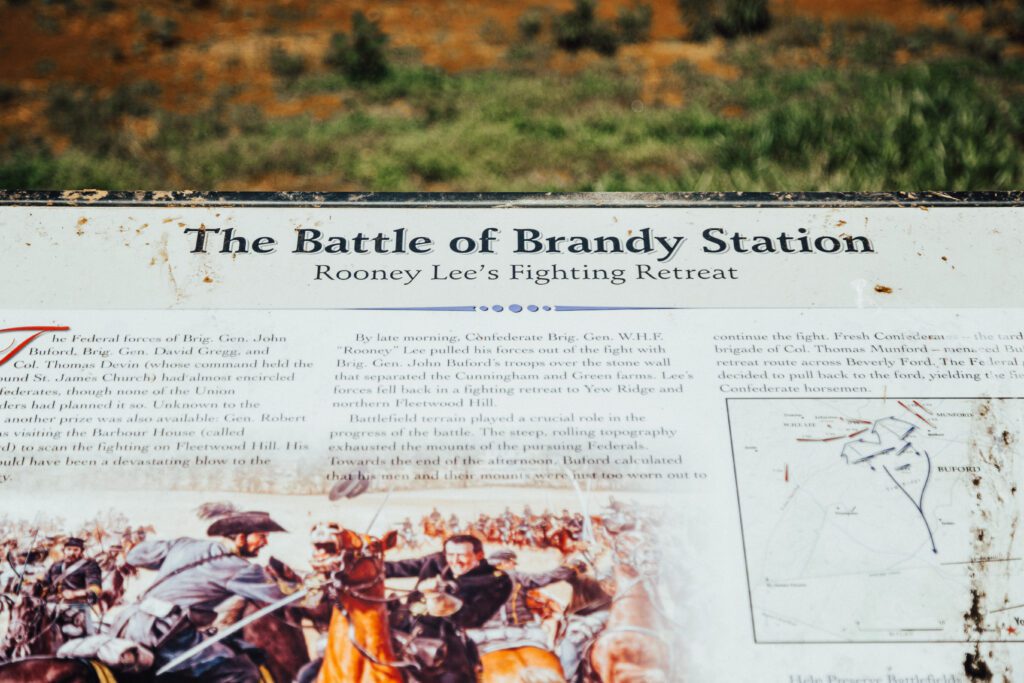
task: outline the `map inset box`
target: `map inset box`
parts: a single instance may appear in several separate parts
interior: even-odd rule
[[[755,640],[762,643],[1024,641],[1024,539],[1017,533],[1024,503],[1024,491],[1018,491],[1022,458],[1017,457],[1024,434],[1024,400],[1016,398],[818,398],[814,399],[731,399],[727,400]]]

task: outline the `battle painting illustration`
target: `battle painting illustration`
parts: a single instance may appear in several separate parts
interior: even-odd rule
[[[367,492],[368,484],[357,480],[340,483],[322,497],[236,495],[204,500],[184,509],[123,512],[109,507],[78,521],[41,513],[33,520],[7,509],[0,518],[0,682],[216,681],[220,683],[521,682],[658,683],[681,680],[673,625],[674,593],[665,576],[661,534],[664,511],[638,497],[567,489],[544,491],[466,489],[457,498],[406,491]],[[309,509],[297,511],[298,501],[310,501]]]

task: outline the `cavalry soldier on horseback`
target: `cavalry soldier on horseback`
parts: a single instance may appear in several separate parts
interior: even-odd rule
[[[517,570],[517,554],[511,550],[503,549],[493,552],[487,560],[508,575],[512,582],[513,588],[508,600],[486,624],[485,628],[496,626],[524,626],[538,622],[537,613],[530,607],[535,598],[531,591],[561,581],[567,581],[575,576],[575,570],[567,565],[546,572],[530,573]]]
[[[0,575],[0,593],[14,594],[21,588],[41,582],[47,571],[44,563],[48,554],[45,548],[38,547],[18,551],[16,555],[9,559],[7,566]]]
[[[201,642],[216,617],[215,609],[235,595],[255,602],[272,603],[284,598],[283,590],[259,566],[250,562],[268,542],[267,533],[285,531],[266,512],[241,512],[220,518],[209,527],[207,540],[183,538],[170,541],[152,540],[140,542],[127,555],[127,563],[135,567],[158,570],[158,576],[138,604],[127,607],[119,616],[114,628],[118,635],[146,646],[154,651],[157,665],[164,665]],[[260,654],[242,640],[215,643],[171,670],[179,676],[220,683],[255,683],[261,680],[259,667],[250,657]]]
[[[592,569],[587,562],[580,560],[571,565],[574,571],[568,582],[572,588],[572,599],[565,611],[567,620],[564,636],[558,646],[558,656],[561,661],[564,675],[569,681],[576,680],[577,673],[589,646],[600,632],[606,627],[610,614],[610,608],[613,601],[612,590],[608,576],[603,580],[590,574]]]
[[[119,544],[115,544],[107,548],[105,552],[98,556],[97,560],[99,563],[102,571],[106,572],[122,566],[122,562],[124,551],[123,545]]]
[[[544,681],[564,681],[559,660],[552,650],[551,643],[555,635],[545,628],[545,619],[561,613],[561,604],[538,591],[540,587],[566,580],[575,573],[570,567],[561,567],[544,573],[527,573],[516,570],[517,555],[512,551],[505,549],[493,552],[488,559],[509,576],[513,587],[510,596],[497,612],[480,628],[467,629],[467,634],[476,644],[483,663],[484,681],[507,680],[501,676],[517,667],[532,672],[529,680]]]
[[[55,603],[57,620],[64,635],[71,638],[95,633],[95,623],[92,617],[92,608],[102,591],[102,574],[99,564],[94,560],[84,556],[84,541],[76,537],[69,537],[64,542],[62,560],[53,564],[47,572],[43,580],[43,586],[50,601]]]
[[[452,599],[453,610],[446,616],[433,616],[438,610],[418,610],[413,606],[414,617],[412,627],[425,637],[443,639],[448,648],[443,671],[437,680],[441,683],[462,683],[474,679],[479,660],[475,645],[465,634],[466,628],[478,628],[488,621],[506,602],[512,590],[512,582],[506,574],[492,566],[484,557],[482,542],[473,535],[462,534],[449,537],[444,543],[444,552],[416,558],[385,563],[386,577],[417,577],[420,581],[439,576],[442,593]]]

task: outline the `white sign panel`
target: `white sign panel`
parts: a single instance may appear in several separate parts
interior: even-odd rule
[[[359,681],[439,680],[760,681],[784,683],[923,683],[1016,680],[1024,669],[1024,599],[1020,445],[1024,439],[1024,290],[1016,263],[1024,230],[1020,202],[1013,196],[372,196],[17,194],[0,195],[0,592],[0,681],[131,671],[132,680],[155,680],[164,669],[200,680]]]

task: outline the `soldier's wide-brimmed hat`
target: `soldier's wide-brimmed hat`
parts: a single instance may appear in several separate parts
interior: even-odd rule
[[[506,549],[500,549],[490,554],[487,561],[493,563],[513,561],[517,560],[517,555],[514,551]]]
[[[265,532],[282,532],[287,531],[273,520],[267,512],[257,511],[247,511],[228,515],[217,520],[207,530],[208,536],[214,537]]]
[[[84,549],[85,543],[83,539],[75,537],[68,537],[63,543],[64,547],[75,547]]]
[[[354,478],[342,479],[332,486],[328,493],[328,497],[330,501],[335,502],[343,498],[351,499],[360,495],[368,490],[370,483],[370,477],[362,473],[357,473]],[[353,477],[350,472],[349,477]]]

